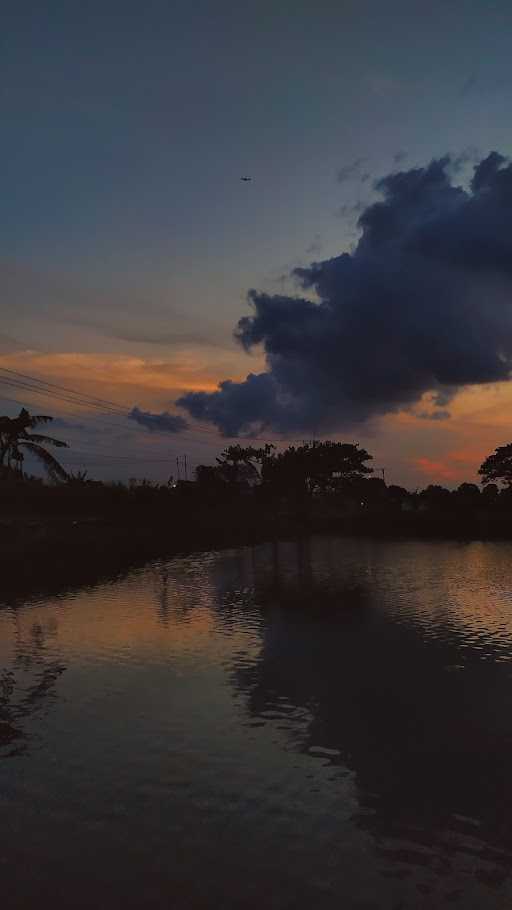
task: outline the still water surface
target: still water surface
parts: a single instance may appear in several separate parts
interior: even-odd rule
[[[398,910],[409,908],[510,908],[512,904],[512,543],[386,542],[317,538],[305,543],[287,543],[198,555],[149,566],[114,582],[64,595],[0,605],[0,884],[3,907],[104,908],[324,908]]]

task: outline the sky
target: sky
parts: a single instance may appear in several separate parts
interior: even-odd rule
[[[3,126],[0,177],[4,214],[1,229],[0,413],[14,414],[21,404],[57,417],[53,433],[71,443],[62,460],[68,468],[106,479],[136,477],[163,479],[176,472],[176,458],[187,453],[189,468],[212,461],[234,432],[284,444],[304,438],[334,438],[363,444],[390,481],[414,489],[436,481],[451,486],[474,478],[484,456],[510,440],[509,280],[503,239],[510,227],[504,207],[512,142],[511,4],[478,0],[431,2],[224,2],[28,2],[3,11],[0,56],[0,108]],[[496,151],[492,180],[474,169]],[[109,408],[91,407],[91,396],[109,401]],[[44,387],[19,378],[21,374],[54,384]],[[381,237],[377,232],[383,210],[388,220]]]

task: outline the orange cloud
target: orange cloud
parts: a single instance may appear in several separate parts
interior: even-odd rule
[[[194,390],[214,391],[220,378],[228,371],[235,380],[245,375],[242,363],[243,355],[239,352],[222,351],[207,361],[204,357],[204,348],[200,353],[190,349],[178,352],[168,360],[133,356],[128,354],[104,354],[67,352],[50,354],[30,351],[13,352],[0,356],[0,366],[67,386],[83,393],[113,400],[121,405],[132,406],[136,403],[151,406],[163,402],[168,403],[185,391]],[[5,394],[14,397],[30,397],[30,393],[25,389],[18,390],[0,385]],[[37,396],[37,400],[43,400],[43,396]]]
[[[478,480],[478,468],[489,453],[489,448],[481,447],[449,451],[445,456],[438,459],[422,456],[412,460],[421,473],[433,482],[441,480],[453,483]]]
[[[369,427],[362,426],[356,436],[375,456],[375,464],[385,466],[388,478],[411,487],[427,481],[455,486],[464,481],[478,481],[477,471],[484,458],[497,447],[512,440],[512,382],[468,388],[461,391],[449,405],[450,419],[439,421],[420,420],[412,411],[389,414]],[[121,353],[75,352],[45,353],[38,351],[18,350],[0,354],[0,366],[71,388],[87,395],[110,400],[129,410],[135,405],[150,411],[172,410],[171,403],[185,391],[216,390],[219,380],[228,376],[237,381],[247,374],[247,356],[239,349],[207,349],[191,345],[174,351],[168,358]],[[0,375],[0,394],[34,407],[39,406],[55,416],[76,414],[78,407],[84,416],[88,408],[33,393],[25,389],[2,384]],[[251,368],[255,371],[265,368],[262,356],[251,356]],[[417,410],[429,411],[429,397],[425,395]],[[157,440],[141,438],[140,446],[155,447]],[[333,433],[334,438],[345,439],[347,433]],[[196,444],[201,448],[201,436]]]
[[[446,461],[436,460],[423,456],[413,460],[416,467],[432,482],[440,480],[453,481],[457,480],[458,476],[458,470],[449,465]]]
[[[388,415],[380,421],[377,438],[380,460],[388,465],[392,474],[394,464],[398,471],[397,483],[402,475],[410,486],[426,481],[455,486],[465,481],[479,482],[478,469],[485,458],[499,446],[512,441],[512,381],[481,386],[469,386],[460,391],[447,407],[451,418],[441,421],[432,421],[419,418],[412,410]],[[420,413],[431,411],[431,393],[427,393],[415,409]]]

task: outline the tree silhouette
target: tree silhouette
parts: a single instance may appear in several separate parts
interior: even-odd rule
[[[508,444],[504,446],[496,448],[495,452],[486,458],[477,472],[482,476],[482,484],[486,485],[491,482],[497,481],[501,481],[509,487],[512,487],[512,444]]]
[[[271,458],[275,447],[267,443],[262,449],[251,446],[242,447],[238,444],[228,446],[216,460],[218,464],[218,470],[225,481],[233,483],[261,481],[264,465],[267,459]]]
[[[237,445],[228,446],[217,459],[217,466],[197,466],[196,478],[203,488],[220,492],[222,488],[234,490],[244,484],[260,486],[272,496],[307,496],[314,493],[331,493],[355,487],[373,471],[365,463],[373,458],[357,445],[330,441],[312,443],[297,447],[290,446],[282,452],[276,453],[274,445],[268,444],[261,448]]]
[[[18,416],[14,418],[4,416],[0,417],[0,466],[16,471],[21,474],[25,452],[31,453],[36,459],[42,463],[51,479],[67,480],[67,473],[54,456],[46,450],[45,446],[52,445],[56,447],[67,447],[67,442],[37,433],[31,432],[40,425],[50,422],[53,418],[46,415],[32,415],[23,407]]]
[[[450,505],[450,491],[442,486],[437,484],[429,484],[420,494],[420,501],[430,509],[449,509]]]
[[[482,497],[485,504],[493,504],[497,502],[499,495],[499,488],[497,484],[490,482],[484,488],[482,492]]]
[[[288,493],[297,496],[302,496],[314,493],[331,493],[346,490],[359,484],[373,470],[364,463],[372,458],[365,449],[360,449],[358,445],[331,441],[310,443],[298,447],[290,446],[284,451],[266,459],[263,464],[262,472],[263,480],[282,493]]]

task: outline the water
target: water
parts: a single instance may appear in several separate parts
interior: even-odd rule
[[[390,543],[318,538],[301,544],[285,543],[195,556],[152,565],[114,582],[59,596],[1,605],[0,616],[0,871],[2,906],[70,908],[325,908],[399,910],[410,908],[510,908],[512,897],[512,543]]]

